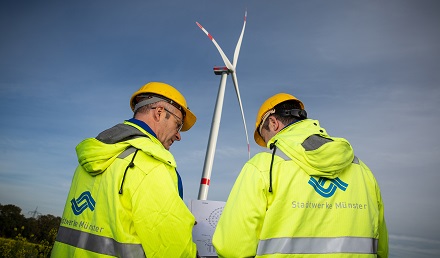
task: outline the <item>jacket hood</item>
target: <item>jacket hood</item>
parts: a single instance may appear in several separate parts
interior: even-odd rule
[[[130,147],[133,147],[142,151],[148,155],[161,161],[173,167],[176,167],[176,163],[172,154],[167,150],[163,146],[156,138],[141,128],[129,122],[125,122],[124,124],[119,124],[101,133],[95,138],[87,138],[77,145],[76,150],[79,164],[90,174],[93,176],[103,173],[123,151]]]
[[[336,178],[343,169],[351,164],[354,158],[354,152],[349,142],[342,138],[332,137],[327,134],[325,129],[320,126],[318,120],[306,119],[288,126],[279,132],[268,142],[268,146],[273,143],[282,151],[302,168],[311,176],[331,178]]]

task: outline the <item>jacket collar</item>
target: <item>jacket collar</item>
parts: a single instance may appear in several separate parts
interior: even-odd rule
[[[134,118],[130,118],[132,119],[126,120],[126,121],[137,125],[156,138],[157,138],[157,137],[153,130],[144,122],[140,120]]]

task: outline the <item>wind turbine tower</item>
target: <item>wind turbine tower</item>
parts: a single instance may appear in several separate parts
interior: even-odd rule
[[[237,44],[235,50],[232,65],[218,44],[212,36],[202,25],[197,22],[196,23],[200,29],[204,32],[216,47],[220,54],[225,66],[221,67],[214,67],[214,73],[217,75],[221,75],[220,83],[211,128],[207,150],[205,158],[204,167],[200,185],[198,199],[201,200],[207,200],[211,174],[218,134],[219,129],[224,97],[227,76],[231,74],[241,112],[247,142],[248,158],[250,158],[250,147],[246,123],[237,80],[236,71],[237,62],[246,25],[247,11],[245,13],[243,27]]]

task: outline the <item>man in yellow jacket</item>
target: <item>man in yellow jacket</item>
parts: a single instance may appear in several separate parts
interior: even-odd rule
[[[104,131],[95,138],[84,139],[76,148],[79,165],[75,172],[64,210],[61,223],[51,257],[196,257],[196,246],[192,239],[192,230],[195,219],[182,199],[183,193],[181,180],[176,168],[176,162],[169,150],[174,141],[180,141],[181,137],[180,132],[189,130],[196,121],[195,115],[190,111],[182,94],[172,86],[161,82],[149,82],[131,96],[130,104],[134,114],[133,118]]]
[[[379,187],[370,169],[355,155],[351,145],[346,139],[329,136],[316,119],[308,119],[302,102],[290,94],[279,93],[266,100],[258,112],[255,126],[254,139],[258,145],[272,149],[272,153],[263,152],[256,155],[244,165],[232,189],[217,226],[212,241],[219,257],[388,257],[388,235],[384,215],[384,209]]]

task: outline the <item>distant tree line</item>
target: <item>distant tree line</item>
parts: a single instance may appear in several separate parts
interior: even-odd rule
[[[21,208],[11,204],[4,205],[0,204],[0,237],[13,239],[19,236],[29,242],[39,244],[46,241],[52,246],[62,218],[51,215],[38,215],[35,219],[35,217],[26,218],[21,212]]]

